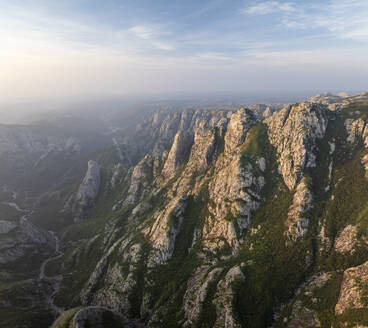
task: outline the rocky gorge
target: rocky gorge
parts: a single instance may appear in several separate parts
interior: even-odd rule
[[[368,218],[367,141],[368,93],[352,96],[319,95],[307,101],[274,109],[264,106],[228,110],[186,109],[148,113],[132,134],[125,135],[114,132],[109,146],[86,153],[78,145],[78,139],[41,148],[35,140],[40,158],[48,158],[50,149],[78,159],[82,168],[64,172],[53,184],[35,196],[20,189],[23,204],[33,205],[29,223],[0,217],[0,260],[1,268],[0,302],[6,303],[12,290],[5,269],[23,248],[29,249],[34,242],[38,251],[44,277],[54,277],[51,297],[42,304],[42,295],[37,297],[41,310],[56,314],[54,309],[66,309],[52,326],[56,327],[162,327],[368,327],[367,308]],[[9,146],[9,131],[0,141],[0,152],[16,154],[20,151]],[[42,207],[52,202],[53,206],[44,222],[39,219]],[[11,208],[11,193],[3,191],[4,205]],[[53,224],[53,234],[44,227]],[[22,326],[11,318],[14,327]],[[54,242],[57,233],[60,244]],[[12,253],[4,251],[6,244]],[[51,217],[59,224],[50,223]],[[54,320],[44,319],[50,325]]]

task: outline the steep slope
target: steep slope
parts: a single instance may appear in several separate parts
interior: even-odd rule
[[[137,128],[135,136],[142,135],[135,145],[132,139],[117,140],[116,146],[97,153],[84,162],[84,173],[63,199],[66,216],[80,219],[60,230],[63,255],[46,264],[45,274],[62,278],[60,288],[52,299],[57,306],[68,309],[54,325],[73,325],[80,312],[84,318],[96,309],[95,325],[104,323],[101,313],[109,312],[113,323],[120,324],[117,316],[127,324],[154,327],[351,327],[368,325],[366,297],[368,249],[367,232],[368,220],[367,139],[368,105],[361,101],[355,103],[352,99],[339,110],[321,102],[305,102],[287,106],[266,118],[248,109],[233,111],[185,110],[174,112],[156,112]],[[128,152],[119,154],[117,147]],[[12,227],[3,225],[4,232]]]
[[[190,123],[185,130],[178,128],[170,150],[161,156],[146,157],[128,174],[130,183],[120,195],[121,199],[114,203],[114,213],[105,217],[110,229],[101,232],[88,242],[83,242],[58,264],[66,270],[83,270],[85,275],[78,288],[73,284],[74,295],[64,295],[71,287],[65,279],[62,293],[55,299],[61,304],[70,306],[79,304],[105,306],[121,313],[140,317],[150,326],[202,326],[229,327],[265,325],[271,323],[275,307],[288,300],[306,276],[313,270],[314,256],[313,238],[309,230],[310,222],[305,217],[312,209],[312,184],[306,172],[314,169],[320,150],[319,140],[324,139],[330,113],[325,105],[303,103],[286,108],[267,120],[267,125],[258,121],[251,111],[242,109],[226,115],[219,113],[195,115],[197,124]],[[93,265],[86,269],[83,258],[91,247],[97,247],[102,255]],[[289,257],[290,270],[283,270],[283,264]],[[295,157],[290,166],[289,156]],[[241,299],[243,293],[248,296]]]
[[[58,242],[55,232],[72,223],[74,219],[61,211],[71,192],[83,177],[87,160],[99,147],[104,148],[112,140],[97,132],[82,126],[77,127],[58,121],[56,122],[40,122],[28,125],[0,125],[0,265],[0,301],[1,305],[0,326],[18,326],[47,327],[54,318],[53,309],[49,307],[48,300],[54,290],[54,279],[46,279],[41,273],[43,263],[59,254],[57,248]]]

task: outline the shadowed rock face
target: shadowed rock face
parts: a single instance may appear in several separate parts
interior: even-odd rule
[[[350,268],[344,271],[343,278],[340,289],[339,299],[335,307],[335,314],[340,315],[346,311],[350,309],[366,309],[368,308],[366,299],[368,295],[366,286],[368,282],[368,262],[363,263],[363,264],[356,267]]]
[[[190,157],[187,165],[197,169],[198,170],[202,170],[207,168],[211,165],[215,158],[216,145],[216,141],[218,137],[219,133],[221,133],[218,128],[213,128],[209,130],[205,128],[204,124],[202,124],[195,133],[194,138],[193,145],[190,151]]]
[[[108,327],[115,328],[144,328],[144,325],[140,323],[136,320],[126,318],[115,312],[109,309],[101,307],[89,307],[72,309],[66,312],[61,316],[58,319],[50,328],[60,328],[64,327],[73,328],[104,328]]]
[[[316,295],[316,291],[320,290],[320,289],[325,287],[330,281],[332,277],[332,273],[328,272],[312,276],[297,292],[295,299],[291,301],[292,305],[292,309],[291,314],[287,321],[283,321],[288,324],[287,325],[288,328],[308,327],[320,327],[321,323],[318,317],[317,313],[314,309],[319,302],[323,302],[323,298],[321,298]],[[309,303],[316,305],[314,306],[306,306],[300,298],[308,299]]]
[[[82,207],[86,206],[97,197],[100,185],[100,166],[97,162],[90,160],[88,163],[88,168],[85,176],[79,188],[76,196],[76,200]]]
[[[234,297],[236,293],[233,287],[235,282],[243,281],[245,278],[243,273],[239,266],[235,266],[228,271],[223,279],[221,279],[217,285],[216,293],[213,300],[213,304],[215,305],[217,318],[215,323],[213,327],[220,328],[220,327],[237,328],[241,328],[242,326],[238,319],[236,314],[233,308]]]
[[[88,160],[88,166],[87,171],[75,195],[71,196],[65,206],[65,210],[70,210],[74,216],[74,222],[77,222],[81,220],[86,217],[86,212],[93,206],[98,195],[100,187],[100,178],[101,166],[97,162],[93,160]]]
[[[24,217],[22,217],[18,222],[2,220],[0,220],[0,264],[6,264],[21,259],[34,253],[38,253],[38,250],[41,246],[44,250],[45,254],[50,253],[55,249],[55,242],[53,236],[48,232],[37,227]]]
[[[40,156],[44,156],[48,153],[54,151],[69,151],[72,153],[77,153],[81,151],[82,146],[77,141],[72,138],[60,138],[49,136],[43,136],[36,133],[26,126],[19,126],[13,127],[0,124],[0,154],[9,154],[7,155],[16,154],[37,154]]]
[[[187,158],[190,151],[193,140],[193,136],[188,133],[183,131],[179,131],[175,136],[174,141],[163,169],[163,175],[168,178],[172,177],[175,173],[176,169],[182,164],[184,163]]]
[[[186,325],[194,325],[198,321],[200,314],[203,309],[203,304],[206,299],[208,295],[211,284],[215,283],[219,276],[223,272],[223,268],[218,268],[212,269],[207,265],[198,268],[194,275],[190,278],[187,284],[187,288],[186,292],[184,296],[184,304],[183,304],[186,320],[187,318]]]
[[[150,182],[152,179],[153,172],[154,160],[151,156],[147,155],[134,167],[131,177],[130,184],[127,197],[123,201],[123,205],[134,204],[141,200],[151,192],[150,186]]]

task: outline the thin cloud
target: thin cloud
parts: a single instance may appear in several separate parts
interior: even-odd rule
[[[331,48],[325,48],[327,49],[304,50],[294,50],[272,51],[267,52],[261,51],[245,52],[243,63],[250,65],[259,65],[263,67],[271,66],[276,67],[283,67],[287,69],[295,69],[299,70],[308,69],[315,67],[320,67],[321,69],[332,68],[336,69],[337,67],[344,68],[350,67],[357,68],[361,68],[361,62],[364,61],[365,55],[360,53],[354,48],[349,49]]]
[[[149,43],[154,47],[160,49],[160,50],[171,51],[175,50],[175,48],[173,45],[159,40],[158,35],[157,29],[143,25],[137,25],[127,30],[129,31],[138,38],[143,40]]]
[[[257,4],[253,6],[248,7],[242,10],[243,13],[250,15],[265,15],[278,12],[285,12],[289,13],[295,11],[295,7],[294,3],[288,2],[284,3],[276,1],[265,1],[267,2],[262,2]]]
[[[368,42],[368,1],[354,0],[349,1],[341,0],[332,0],[326,3],[319,3],[318,6],[309,5],[299,6],[295,14],[291,15],[285,14],[281,16],[281,21],[283,26],[288,28],[308,30],[312,33],[322,29],[329,32],[332,37],[340,39],[349,39],[358,42]]]
[[[215,88],[218,83],[229,89],[243,85],[246,76],[250,87],[263,89],[265,81],[270,84],[279,82],[280,75],[276,72],[308,71],[317,80],[325,79],[335,83],[334,72],[343,70],[362,76],[361,81],[366,81],[365,55],[368,50],[367,44],[361,41],[368,40],[368,3],[364,1],[327,0],[320,3],[293,1],[254,1],[252,6],[242,9],[233,5],[226,12],[216,9],[223,1],[211,1],[212,7],[192,6],[190,11],[205,15],[210,12],[214,20],[192,17],[190,27],[180,14],[170,12],[170,19],[160,20],[153,9],[150,15],[137,16],[128,21],[117,19],[108,22],[95,12],[84,15],[75,11],[73,16],[61,16],[36,6],[26,5],[17,7],[0,1],[0,81],[2,96],[16,97],[17,95],[68,94],[72,92],[121,92],[147,91],[156,90],[161,91],[186,89],[199,91],[208,88]],[[299,74],[292,76],[286,83],[293,87]],[[355,79],[345,80],[355,85]],[[256,19],[250,16],[267,15]],[[360,42],[355,44],[351,40]]]

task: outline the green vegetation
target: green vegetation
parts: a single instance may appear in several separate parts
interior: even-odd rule
[[[367,205],[368,201],[368,183],[365,177],[364,169],[360,162],[362,151],[357,151],[349,162],[344,161],[341,165],[337,164],[333,172],[332,181],[332,190],[329,197],[325,203],[322,215],[326,229],[327,236],[333,241],[341,230],[348,224],[354,225],[358,224],[358,237],[363,237],[366,233],[365,227],[368,225],[368,216],[367,218],[368,209]],[[363,258],[368,258],[364,253],[363,256],[358,256],[360,252],[353,257],[347,256],[344,257],[331,250],[321,262],[326,266],[326,270],[331,270],[341,268],[345,268],[362,263]],[[364,252],[364,248],[360,251]]]
[[[79,295],[84,285],[87,281],[91,273],[94,269],[100,257],[103,255],[101,246],[102,240],[102,236],[99,236],[88,242],[84,242],[77,248],[70,248],[62,258],[48,264],[58,268],[58,273],[63,275],[63,279],[61,288],[55,299],[55,303],[61,306],[68,308],[79,305]],[[49,268],[46,273],[57,273],[55,272],[51,272]]]
[[[367,324],[368,322],[368,312],[366,308],[362,308],[358,309],[349,309],[343,313],[343,314],[336,317],[334,321],[334,327],[341,328],[351,328],[356,327],[360,325],[362,326]]]
[[[187,287],[187,281],[200,262],[196,254],[196,245],[191,250],[191,246],[193,241],[194,229],[202,224],[207,211],[206,202],[208,196],[207,191],[207,187],[205,184],[198,196],[189,196],[187,203],[186,209],[182,223],[182,228],[177,236],[173,255],[168,264],[157,267],[152,272],[148,274],[148,278],[155,282],[153,287],[148,287],[148,291],[153,297],[155,307],[165,306],[165,323],[162,323],[162,327],[180,327],[179,322],[182,317],[181,309],[184,295]]]
[[[247,327],[263,327],[269,325],[272,321],[274,308],[285,302],[292,296],[294,291],[307,274],[309,269],[305,261],[305,257],[311,248],[310,241],[299,242],[292,247],[286,246],[286,237],[284,237],[285,225],[285,220],[291,201],[292,194],[282,186],[275,194],[266,200],[253,219],[253,226],[261,225],[261,229],[252,236],[249,232],[246,237],[246,242],[237,261],[250,261],[250,265],[245,268],[245,282],[240,285],[235,302],[236,308],[243,325]]]
[[[55,321],[51,327],[52,328],[70,328],[70,325],[74,316],[82,307],[76,307],[65,312]]]
[[[248,131],[246,139],[240,148],[241,153],[252,157],[255,156],[262,156],[266,154],[270,147],[268,140],[267,133],[267,126],[263,123],[257,123]]]
[[[42,294],[38,291],[37,285],[33,282],[27,279],[28,280],[19,281],[11,283],[6,283],[0,282],[0,299],[7,301],[2,303],[0,312],[1,326],[4,327],[14,327],[15,323],[20,326],[36,327],[41,328],[48,328],[50,324],[54,319],[54,317],[52,313],[44,307],[44,302],[42,298]]]
[[[147,291],[154,297],[154,306],[157,308],[163,306],[162,310],[166,321],[161,323],[161,327],[180,327],[179,323],[182,318],[181,308],[185,292],[187,288],[186,282],[192,274],[199,263],[194,251],[191,251],[190,254],[183,259],[174,258],[166,265],[162,265],[154,269],[148,276],[149,279],[155,282],[153,287],[148,287]]]

